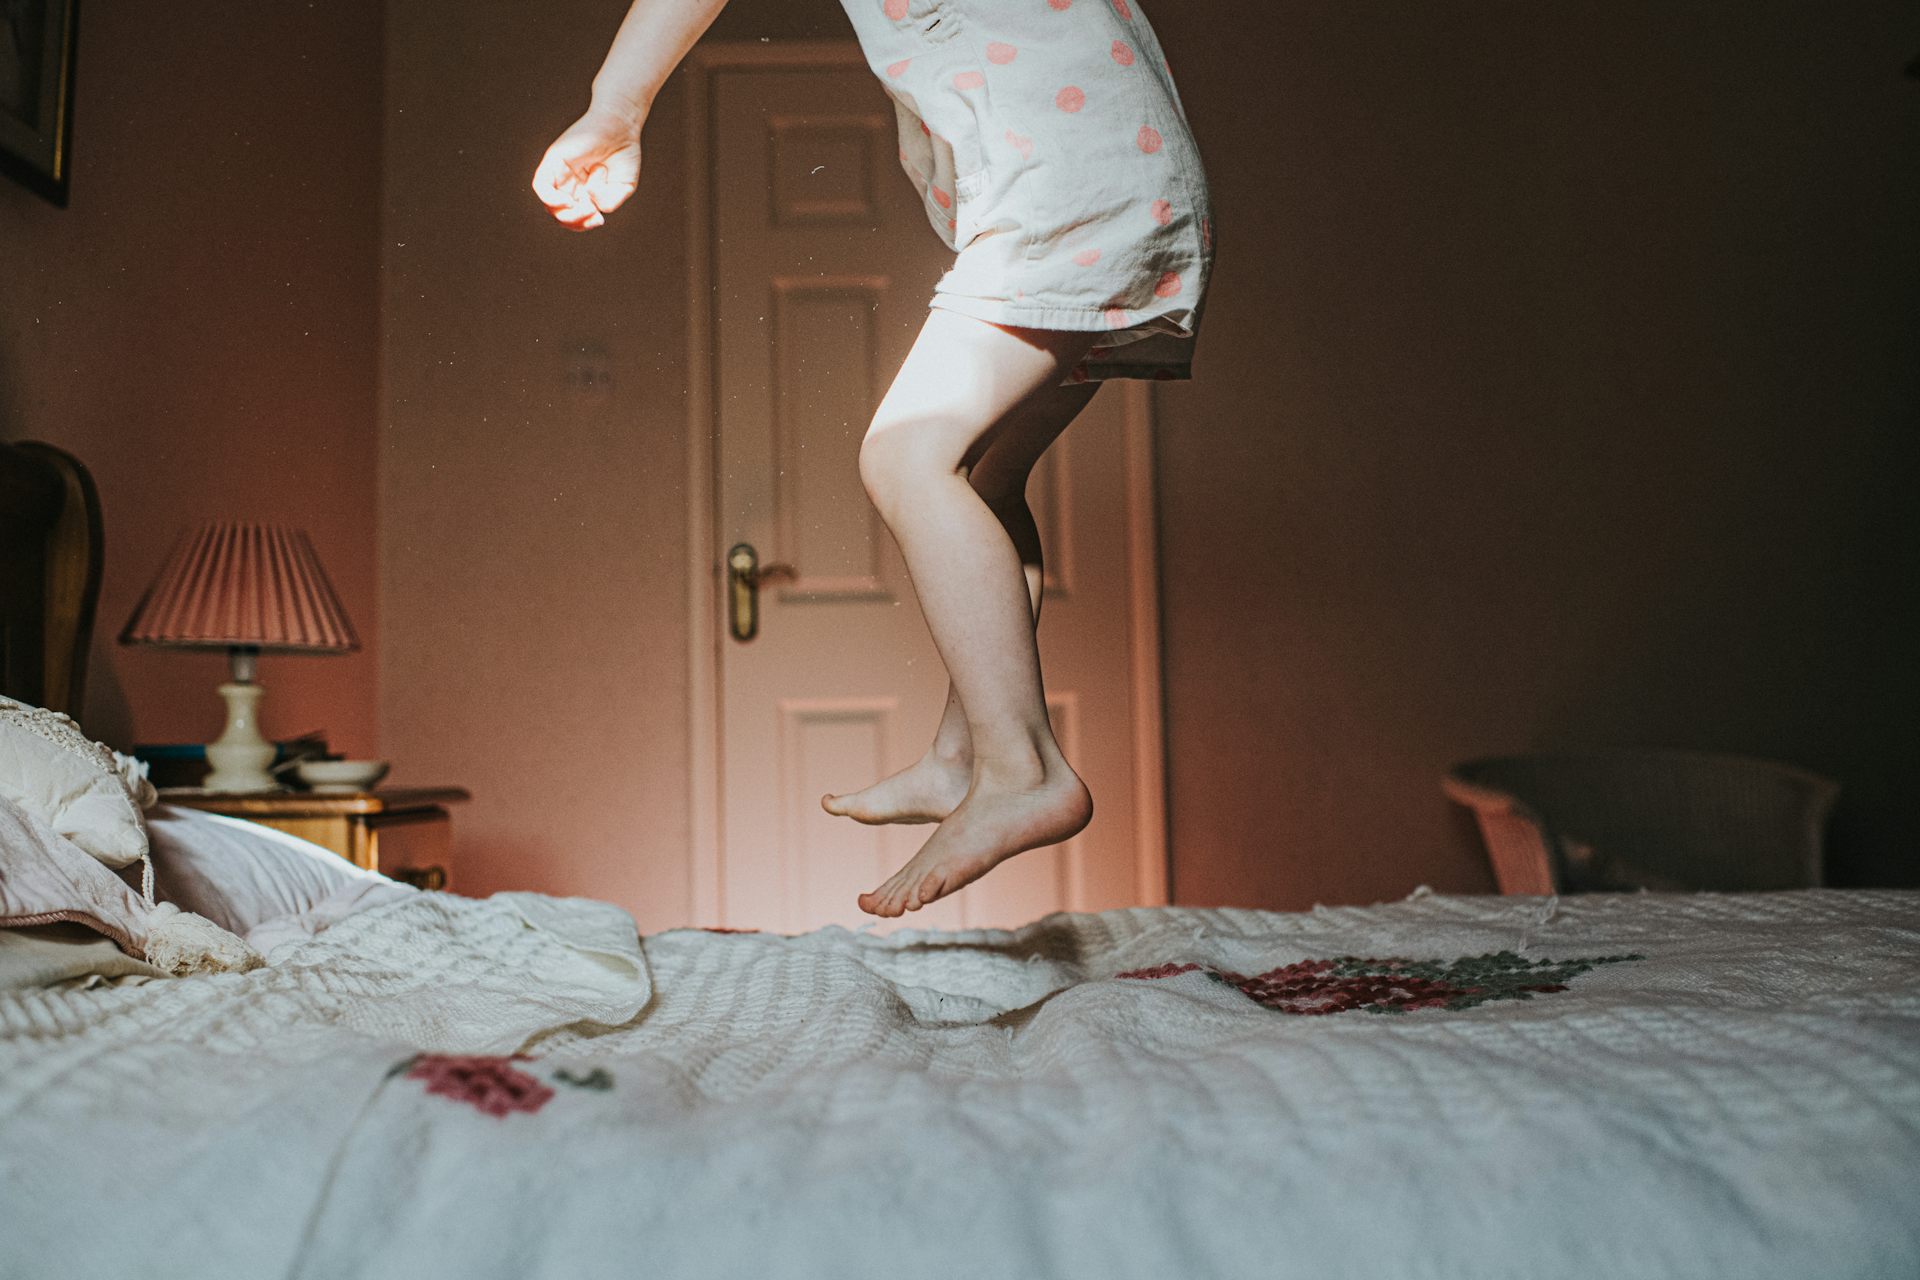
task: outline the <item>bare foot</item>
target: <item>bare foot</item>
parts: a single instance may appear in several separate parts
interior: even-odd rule
[[[962,802],[907,864],[875,891],[859,896],[858,906],[872,915],[891,917],[915,910],[972,882],[1003,861],[1023,851],[1062,842],[1085,828],[1093,813],[1092,799],[1082,780],[1059,758],[1054,764],[1009,782],[983,769]]]
[[[858,791],[841,795],[829,794],[822,797],[822,806],[827,812],[868,824],[941,822],[954,812],[967,795],[970,771],[967,765],[942,759],[930,754],[906,769]]]

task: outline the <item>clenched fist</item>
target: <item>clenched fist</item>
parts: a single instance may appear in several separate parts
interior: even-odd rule
[[[560,223],[577,232],[603,226],[606,215],[624,203],[636,190],[641,160],[640,124],[614,111],[591,109],[549,146],[536,170],[531,185],[536,195]]]

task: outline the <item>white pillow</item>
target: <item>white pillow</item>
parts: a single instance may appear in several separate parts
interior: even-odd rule
[[[111,868],[122,868],[146,855],[148,844],[141,811],[154,795],[140,765],[87,738],[70,717],[0,696],[0,794]]]
[[[262,923],[304,913],[355,884],[380,885],[405,893],[404,886],[361,868],[323,847],[263,825],[182,807],[160,805],[147,816],[156,898],[198,914],[243,937]]]
[[[134,890],[95,859],[29,811],[0,796],[0,928],[38,927],[65,922],[83,925],[113,939],[126,952],[170,974],[242,971],[258,966],[262,961],[242,940],[205,919],[169,903],[158,903]]]

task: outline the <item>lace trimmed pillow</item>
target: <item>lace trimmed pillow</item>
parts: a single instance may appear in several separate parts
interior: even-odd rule
[[[144,772],[146,767],[88,738],[74,721],[62,714],[0,696],[0,794],[109,867],[119,869],[145,857],[149,848],[141,811],[153,803],[156,795]]]
[[[149,863],[146,888],[138,892],[28,810],[0,796],[0,927],[36,927],[65,922],[83,925],[109,937],[128,954],[172,975],[249,970],[261,966],[261,958],[247,943],[203,917],[153,898]]]

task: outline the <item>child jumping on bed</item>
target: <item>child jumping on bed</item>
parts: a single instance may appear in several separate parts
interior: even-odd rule
[[[873,417],[858,458],[863,485],[897,541],[951,684],[943,718],[929,752],[910,768],[853,793],[822,797],[827,811],[866,823],[941,823],[918,853],[858,905],[876,916],[897,916],[958,890],[1013,854],[1067,840],[1088,825],[1093,809],[1090,792],[1064,758],[1049,726],[1035,635],[1041,600],[1041,544],[1023,493],[1032,467],[1108,378],[1187,378],[1214,252],[1207,182],[1164,57],[1137,0],[842,0],[870,65],[897,109],[901,165],[920,192],[933,229],[957,256],[935,287],[926,321]],[[575,231],[596,228],[637,189],[642,129],[658,91],[727,0],[634,0],[593,83],[590,108],[552,144],[538,166],[532,187],[556,219]]]

